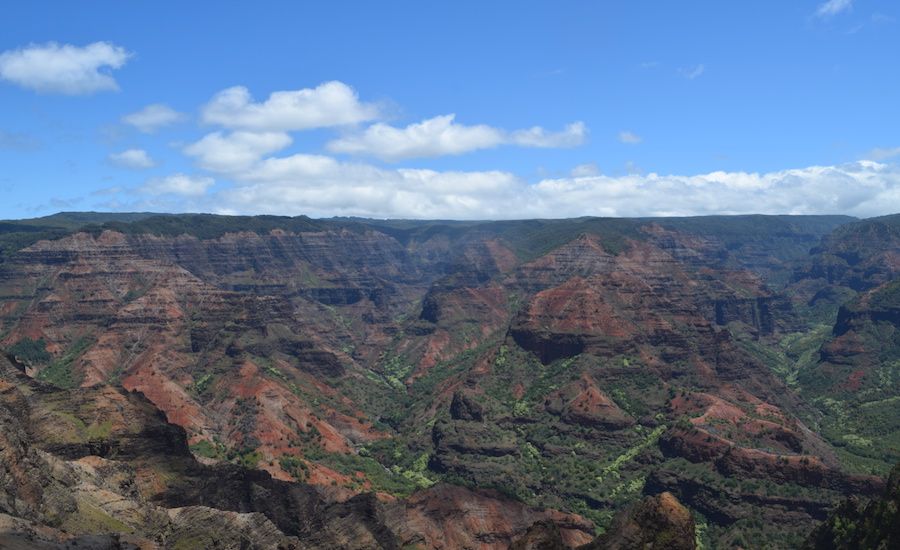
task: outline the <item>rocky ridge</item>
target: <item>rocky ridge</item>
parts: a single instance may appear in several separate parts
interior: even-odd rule
[[[806,252],[844,219],[746,217],[672,220],[575,220],[460,224],[272,219],[171,217],[111,223],[17,249],[0,263],[0,344],[34,377],[68,388],[111,392],[100,399],[116,403],[119,388],[140,392],[188,435],[190,453],[217,469],[231,463],[266,471],[277,480],[310,482],[337,505],[384,507],[365,495],[378,490],[381,500],[457,490],[446,483],[499,491],[488,497],[515,516],[517,503],[581,513],[602,528],[612,527],[612,515],[648,495],[669,491],[708,520],[707,538],[722,544],[758,530],[752,508],[760,507],[778,528],[800,537],[847,491],[870,495],[880,489],[878,477],[847,473],[844,454],[818,426],[822,408],[801,367],[799,392],[771,354],[810,329],[810,317],[846,306],[832,339],[821,350],[855,350],[839,343],[866,326],[895,324],[880,313],[860,313],[874,300],[845,305],[846,294],[857,292],[856,264],[876,288],[892,276],[892,243],[866,257],[838,256],[852,268],[821,279],[817,250],[809,261]],[[72,461],[81,453],[97,457],[112,451],[78,439],[45,450]],[[397,515],[434,531],[463,520],[437,508],[434,515]],[[209,502],[187,486],[194,499],[167,502],[167,506],[226,509],[231,492]],[[526,520],[496,519],[500,542],[526,530],[538,516]],[[286,537],[304,533],[266,516]],[[839,249],[834,233],[821,247]],[[430,544],[422,533],[407,538]]]

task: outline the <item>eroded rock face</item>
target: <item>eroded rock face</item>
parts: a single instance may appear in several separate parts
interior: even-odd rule
[[[485,414],[483,405],[470,395],[462,391],[454,392],[450,407],[450,414],[452,419],[456,420],[475,421],[480,422],[484,420]]]
[[[557,525],[551,521],[540,521],[532,525],[524,535],[514,540],[510,546],[510,550],[564,550],[568,548],[563,541],[562,536]]]
[[[557,528],[566,547],[576,546],[591,540],[591,524],[577,515],[535,510],[491,491],[470,491],[457,486],[439,485],[412,496],[408,501],[389,510],[388,522],[399,526],[400,538],[404,545],[421,545],[427,548],[445,549],[464,548],[506,549],[511,542],[522,535],[537,521],[551,521]]]
[[[856,291],[865,291],[895,279],[900,271],[900,216],[894,215],[862,220],[839,228],[823,239],[821,245],[812,250],[810,261],[801,266],[795,274],[795,279],[820,279],[829,284],[848,287]]]
[[[582,376],[579,380],[556,392],[550,394],[545,401],[545,406],[549,412],[560,415],[563,421],[574,424],[613,430],[623,428],[634,424],[635,420],[617,406],[615,402],[599,389],[595,381],[586,376]]]
[[[667,349],[669,361],[684,355],[689,341],[713,339],[713,328],[740,321],[758,335],[768,335],[791,324],[792,309],[788,301],[772,295],[757,277],[728,271],[717,272],[708,268],[697,270],[679,262],[667,252],[648,243],[632,241],[626,250],[615,256],[604,251],[596,239],[586,236],[518,269],[517,285],[538,291],[513,322],[510,334],[517,344],[536,353],[544,364],[585,353],[601,356],[611,356],[635,352],[637,348],[656,346]],[[711,347],[716,344],[714,340],[700,345]]]
[[[881,363],[888,362],[900,347],[900,280],[894,280],[874,288],[862,294],[840,307],[832,332],[832,337],[822,348],[820,354],[821,363],[828,365],[854,367],[858,369],[873,369]],[[844,382],[859,386],[863,384],[861,373],[855,373],[855,379]]]
[[[256,548],[398,548],[423,541],[432,548],[504,548],[536,521],[554,521],[570,546],[587,540],[593,525],[578,516],[531,508],[494,493],[473,491],[461,487],[438,485],[404,500],[383,501],[370,492],[342,502],[331,501],[310,485],[277,481],[265,472],[228,465],[207,466],[197,463],[188,450],[184,430],[171,424],[142,396],[104,387],[63,391],[30,380],[0,358],[0,437],[4,443],[0,460],[0,540],[8,547],[29,547],[28,543],[50,548],[88,548],[179,547],[243,548],[246,543]]]
[[[614,519],[609,529],[602,535],[590,542],[578,547],[581,550],[634,549],[663,550],[675,549],[680,550],[693,550],[696,546],[695,524],[690,511],[672,493],[664,492],[657,495],[645,497],[634,505],[619,513]],[[536,523],[521,537],[515,540],[509,548],[513,550],[561,550],[569,548],[555,523],[546,521]]]
[[[841,548],[896,548],[900,543],[900,464],[892,470],[883,493],[866,504],[855,498],[846,500],[831,514],[827,520],[813,532],[804,544],[805,549],[823,550]]]
[[[829,444],[798,419],[819,417],[774,370],[784,335],[806,330],[807,293],[823,303],[849,297],[851,279],[883,286],[893,269],[890,245],[871,259],[840,256],[851,267],[825,281],[804,277],[784,293],[790,270],[836,221],[817,228],[780,218],[707,220],[552,220],[482,224],[318,222],[302,229],[167,236],[121,230],[75,234],[26,247],[0,263],[0,349],[18,348],[27,374],[78,390],[67,393],[33,389],[42,404],[32,414],[41,453],[107,491],[102,477],[123,481],[130,501],[153,507],[154,520],[190,538],[194,522],[233,535],[359,548],[439,542],[438,531],[461,545],[503,545],[520,538],[553,507],[584,511],[605,527],[611,513],[641,499],[642,492],[670,491],[723,527],[748,521],[757,507],[767,519],[788,518],[793,533],[810,527],[842,490],[866,493],[878,484],[844,474]],[[861,333],[892,320],[862,297],[863,309],[846,308],[822,353],[835,359],[821,369],[832,386],[843,388],[884,375],[876,370],[843,377],[841,369],[875,361]],[[8,508],[21,515],[40,504],[49,486],[17,442],[25,437],[10,431],[2,450],[28,468],[6,468],[1,481],[23,495]],[[399,496],[440,479],[506,490],[532,507],[496,495],[439,485],[403,500],[367,495],[382,474],[404,484]],[[532,529],[532,544],[583,529],[571,518]],[[724,485],[735,478],[800,492],[802,498]],[[681,477],[651,474],[674,464],[695,468]],[[479,503],[487,524],[463,512],[466,498]],[[189,450],[206,455],[199,465]]]
[[[331,330],[297,316],[295,308],[317,311],[316,303],[298,295],[292,283],[299,275],[313,281],[325,269],[340,284],[363,288],[368,297],[395,278],[410,277],[403,251],[374,234],[320,234],[300,236],[234,235],[211,241],[183,238],[167,239],[105,232],[97,236],[77,234],[59,241],[37,243],[3,268],[0,285],[23,300],[39,300],[20,317],[5,317],[2,326],[12,331],[5,341],[14,343],[25,338],[46,342],[48,351],[68,359],[62,373],[43,372],[47,365],[35,365],[36,374],[67,385],[111,384],[142,392],[174,422],[187,429],[193,442],[219,440],[233,447],[261,446],[261,458],[273,461],[272,472],[282,476],[277,460],[314,428],[326,450],[344,451],[357,443],[382,437],[360,413],[341,400],[319,379],[344,376],[353,363],[340,346],[341,334],[326,344]],[[236,276],[259,282],[280,281],[263,292],[257,288],[234,292]],[[322,396],[332,403],[314,411],[302,393]],[[389,307],[366,298],[367,308]]]
[[[609,531],[591,543],[581,548],[588,550],[607,549],[611,550],[640,548],[650,550],[691,550],[695,549],[695,524],[690,512],[672,493],[665,492],[655,496],[646,497],[630,509],[615,518]]]

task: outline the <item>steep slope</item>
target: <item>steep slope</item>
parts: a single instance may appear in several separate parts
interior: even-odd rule
[[[3,444],[0,459],[0,543],[25,545],[28,541],[102,547],[105,542],[146,547],[243,547],[240,543],[262,548],[399,548],[418,543],[430,548],[451,547],[503,548],[537,521],[553,521],[570,546],[590,541],[590,524],[577,516],[533,509],[486,492],[474,492],[458,487],[436,486],[405,500],[380,500],[372,494],[360,495],[343,502],[332,500],[312,486],[275,480],[266,473],[230,465],[204,466],[190,455],[183,429],[167,423],[143,396],[103,386],[73,390],[59,390],[26,378],[4,359],[0,359],[0,435]],[[472,520],[458,520],[470,514]]]
[[[569,505],[606,526],[613,510],[630,502],[644,490],[671,491],[686,503],[703,510],[713,524],[708,533],[719,543],[740,539],[746,531],[764,535],[754,519],[761,506],[786,537],[798,542],[844,491],[870,493],[880,487],[877,479],[843,474],[832,450],[797,417],[809,411],[760,359],[744,351],[731,333],[773,342],[794,325],[789,303],[761,284],[753,274],[717,271],[696,257],[694,265],[681,262],[651,242],[628,241],[618,254],[607,252],[596,238],[585,235],[514,271],[503,287],[517,289],[521,305],[507,333],[473,351],[468,362],[410,386],[414,395],[430,391],[439,400],[459,402],[460,392],[483,411],[476,415],[458,413],[451,402],[448,419],[429,397],[406,430],[415,433],[426,419],[432,419],[430,469],[467,484],[484,485],[501,478],[505,489],[525,500],[552,506]],[[732,307],[733,316],[723,315],[724,304],[758,304],[761,297],[787,305],[777,308]],[[686,488],[699,483],[718,497],[709,500]],[[650,470],[665,471],[681,471],[680,478],[651,476]],[[729,486],[732,479],[746,479],[746,487]]]
[[[862,470],[871,469],[882,472],[900,460],[900,419],[896,413],[900,394],[900,280],[894,280],[862,293],[839,308],[834,326],[819,350],[817,360],[808,364],[799,371],[798,381],[805,395],[823,411],[821,432],[840,448],[849,463]]]
[[[817,414],[766,356],[784,340],[804,335],[810,322],[797,285],[783,290],[795,266],[824,234],[848,220],[840,217],[732,217],[639,220],[587,219],[508,222],[393,222],[264,217],[244,218],[190,215],[90,221],[93,226],[77,226],[77,216],[53,227],[53,240],[30,239],[0,263],[0,344],[35,377],[66,388],[138,390],[186,432],[194,454],[215,469],[230,463],[264,470],[281,481],[308,480],[334,500],[365,504],[369,489],[419,505],[396,520],[424,526],[409,541],[463,524],[459,544],[471,538],[475,524],[435,504],[476,498],[445,483],[495,491],[483,509],[498,518],[480,540],[508,540],[539,518],[520,511],[550,507],[587,516],[602,531],[617,513],[647,495],[668,491],[703,516],[699,524],[714,544],[765,537],[759,512],[775,525],[771,532],[799,541],[845,490],[865,494],[878,490],[879,480],[842,472],[840,455],[813,430]],[[195,483],[178,489],[193,500],[167,502],[167,506],[208,506],[225,509],[230,498],[245,503],[238,488],[205,501]],[[289,536],[297,534],[274,518],[268,519]]]
[[[832,284],[848,287],[856,291],[866,290],[894,279],[900,271],[900,213],[888,216],[868,219],[848,224],[838,228],[824,239],[820,246],[812,250],[812,261],[800,271],[799,276],[803,278],[820,278]]]
[[[900,391],[900,374],[897,363],[899,350],[898,343],[897,282],[900,277],[900,216],[894,215],[864,220],[842,226],[823,239],[822,244],[811,251],[810,259],[798,265],[791,288],[795,306],[811,320],[813,330],[806,336],[787,344],[795,363],[786,369],[802,396],[818,410],[808,419],[836,448],[842,461],[856,471],[884,474],[899,460],[896,404]]]
[[[900,546],[900,464],[892,470],[884,494],[864,504],[857,499],[847,500],[820,526],[813,532],[805,543],[804,548],[819,550],[844,549],[888,549]]]

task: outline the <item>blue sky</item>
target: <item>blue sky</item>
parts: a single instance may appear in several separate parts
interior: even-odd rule
[[[591,215],[679,215],[725,213],[846,213],[864,217],[900,211],[900,101],[900,6],[888,0],[747,1],[743,2],[320,2],[19,2],[4,8],[0,46],[0,218],[32,217],[62,210],[135,210],[443,218],[510,218]]]

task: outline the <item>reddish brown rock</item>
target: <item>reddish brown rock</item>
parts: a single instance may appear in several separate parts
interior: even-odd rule
[[[585,550],[625,550],[630,549],[663,550],[691,550],[695,549],[695,527],[693,518],[689,510],[670,493],[665,492],[658,495],[645,498],[628,510],[618,515],[608,531],[591,543],[582,547]]]

